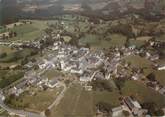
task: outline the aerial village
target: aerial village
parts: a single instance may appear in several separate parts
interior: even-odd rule
[[[3,48],[0,52],[0,82],[0,111],[7,112],[9,117],[19,116],[24,117],[75,117],[144,117],[161,116],[165,115],[165,84],[164,75],[165,71],[164,52],[165,43],[164,39],[165,31],[165,20],[161,20],[160,22],[149,22],[143,19],[138,15],[134,14],[117,20],[107,21],[97,18],[68,14],[54,17],[54,20],[21,20],[15,23],[0,27],[0,40],[0,49]],[[65,5],[65,10],[82,10],[81,5],[74,4],[73,7]],[[34,9],[27,5],[25,11]],[[8,79],[9,76],[15,80]],[[14,76],[10,74],[14,72]],[[156,31],[153,30],[154,27]]]

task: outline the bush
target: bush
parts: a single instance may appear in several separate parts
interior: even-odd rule
[[[154,73],[150,73],[147,77],[149,80],[154,82],[155,80],[156,82],[155,75]]]
[[[5,52],[0,54],[0,58],[3,58],[7,56],[7,54]]]
[[[118,89],[121,90],[124,86],[125,80],[123,79],[114,79],[114,81]]]
[[[49,109],[46,109],[45,111],[45,115],[48,117],[52,114],[51,113]]]
[[[163,116],[164,114],[164,112],[159,108],[158,108],[156,104],[152,102],[146,102],[148,103],[143,103],[142,106],[144,109],[148,109],[148,114],[152,115],[153,116]]]
[[[97,109],[99,109],[99,111],[110,114],[111,112],[112,106],[110,104],[103,102],[98,102],[100,103],[96,104]]]

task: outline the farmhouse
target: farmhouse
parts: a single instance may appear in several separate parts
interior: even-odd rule
[[[143,109],[142,108],[138,101],[134,100],[130,97],[125,97],[123,101],[124,103],[129,109],[132,113],[132,114],[136,116],[140,116],[145,112],[147,111]]]

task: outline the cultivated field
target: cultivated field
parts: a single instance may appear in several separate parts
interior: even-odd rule
[[[108,103],[114,107],[120,105],[120,101],[118,99],[120,96],[117,91],[109,92],[105,91],[99,92],[101,91],[88,91],[84,90],[84,88],[78,85],[72,85],[67,91],[65,94],[64,98],[62,99],[60,104],[55,108],[54,107],[51,111],[51,117],[57,116],[62,117],[68,116],[81,117],[91,117],[95,115],[96,111],[96,104],[99,102],[104,102]]]

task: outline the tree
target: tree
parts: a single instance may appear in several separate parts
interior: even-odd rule
[[[64,83],[68,86],[70,84],[70,80],[65,80]]]
[[[35,65],[33,66],[34,70],[38,70],[39,68],[39,66],[37,65]]]
[[[3,58],[7,56],[6,52],[4,52],[0,54],[0,58]]]
[[[22,60],[21,61],[21,65],[24,65],[28,63],[28,58],[26,57]]]
[[[2,39],[6,39],[6,35],[4,33],[2,36]]]
[[[165,113],[164,112],[162,109],[157,109],[159,110],[156,110],[154,114],[156,115],[154,116],[164,116]]]
[[[116,85],[119,90],[123,89],[121,88],[124,87],[125,80],[123,79],[114,79]]]
[[[98,102],[100,103],[96,104],[97,109],[100,109],[98,110],[104,113],[106,113],[110,115],[111,114],[112,106],[108,103],[102,102]]]
[[[52,114],[51,113],[49,109],[46,109],[45,111],[45,115],[48,117]]]
[[[9,38],[12,38],[13,36],[13,32],[11,32],[13,31],[9,32]]]
[[[124,110],[122,112],[124,116],[128,117],[130,114],[128,111]]]
[[[155,74],[153,73],[149,73],[151,74],[147,75],[147,79],[149,79],[151,81],[155,82],[156,81],[155,76]]]
[[[15,32],[13,32],[14,37],[18,36],[17,35],[17,33]]]

